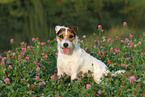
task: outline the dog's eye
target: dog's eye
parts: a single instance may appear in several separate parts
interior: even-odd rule
[[[70,34],[69,38],[73,38],[75,36],[71,35]]]
[[[59,35],[60,38],[63,38],[63,35]]]

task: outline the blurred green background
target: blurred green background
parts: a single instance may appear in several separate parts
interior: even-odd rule
[[[97,29],[98,25],[102,25],[104,30],[108,30],[114,27],[122,25],[124,21],[126,21],[130,27],[136,30],[143,31],[145,31],[145,0],[0,0],[0,49],[1,49],[5,50],[10,49],[10,39],[12,38],[14,39],[16,44],[18,44],[23,41],[29,43],[32,37],[39,37],[40,41],[48,41],[46,40],[55,38],[55,33],[54,29],[56,25],[61,25],[70,26],[74,25],[79,27],[79,35],[95,33],[97,33]]]

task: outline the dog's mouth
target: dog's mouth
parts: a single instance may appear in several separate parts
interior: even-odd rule
[[[64,55],[65,54],[69,54],[70,50],[69,48],[62,48],[63,50]]]

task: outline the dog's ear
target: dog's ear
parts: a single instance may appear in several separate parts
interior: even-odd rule
[[[72,29],[76,34],[78,30],[78,27],[76,26],[70,26],[69,29]]]
[[[55,27],[56,35],[60,29],[65,27],[63,26],[57,26]]]

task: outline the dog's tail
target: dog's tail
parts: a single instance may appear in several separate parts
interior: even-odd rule
[[[118,74],[125,73],[127,71],[123,70],[120,70],[116,71],[116,72],[111,74],[111,76],[116,76]]]
[[[105,76],[107,76],[108,72],[111,76],[115,76],[119,74],[127,72],[124,70],[119,70],[115,72],[111,72],[108,70],[107,69],[105,73],[102,74]]]
[[[108,70],[107,70],[103,72],[103,70],[99,72],[94,72],[94,80],[96,83],[100,83],[102,81],[101,78],[107,76],[111,76],[109,77],[113,76],[117,76],[119,74],[127,72],[124,70],[119,70],[115,72],[111,72]],[[98,76],[95,76],[96,75]]]
[[[108,69],[106,73],[105,71],[105,75],[106,77],[109,72],[111,76],[115,76],[119,74],[127,72],[124,70],[119,70],[115,72],[110,72]]]

